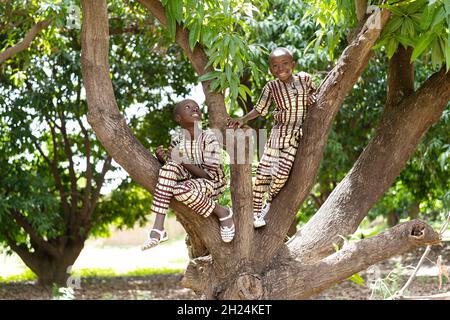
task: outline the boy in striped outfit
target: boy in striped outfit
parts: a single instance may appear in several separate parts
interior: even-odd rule
[[[228,126],[232,128],[239,128],[248,121],[267,114],[271,103],[275,102],[275,109],[273,113],[275,122],[256,171],[256,178],[253,190],[254,227],[259,228],[266,224],[264,219],[268,212],[272,201],[286,183],[295,158],[299,141],[302,135],[302,127],[309,106],[316,101],[314,95],[316,89],[310,75],[304,72],[293,74],[296,63],[288,49],[280,47],[272,51],[269,57],[269,69],[276,79],[271,81],[266,84],[253,110],[244,116],[236,119],[228,119]],[[267,192],[266,202],[263,208],[263,196]]]
[[[164,226],[165,216],[168,210],[170,201],[174,197],[205,218],[213,214],[218,217],[220,224],[220,232],[223,242],[229,242],[234,238],[235,228],[232,217],[233,213],[231,208],[224,207],[215,202],[224,191],[226,187],[226,179],[221,158],[221,148],[214,133],[210,130],[203,131],[200,127],[202,114],[197,103],[189,98],[178,103],[174,110],[174,118],[182,128],[181,133],[172,140],[169,151],[164,151],[161,145],[157,148],[156,156],[163,165],[160,169],[158,181],[152,203],[151,212],[156,214],[155,223],[149,234],[149,239],[142,245],[142,250],[149,249],[168,239]]]

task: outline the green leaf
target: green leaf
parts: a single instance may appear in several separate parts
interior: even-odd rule
[[[195,21],[192,26],[191,30],[189,32],[189,46],[191,50],[193,50],[198,40],[200,32],[200,26],[198,22],[199,21]]]
[[[314,47],[315,59],[318,60],[319,47],[323,36],[325,34],[322,32],[320,32]]]
[[[237,49],[235,41],[235,39],[236,38],[232,37],[229,44],[229,51],[232,58],[236,55]]]
[[[199,77],[198,76],[198,81],[203,82],[201,81],[206,81],[211,80],[218,77],[220,74],[221,73],[217,71],[213,71],[202,75]]]
[[[183,5],[183,1],[177,0],[170,0],[171,5],[173,9],[172,10],[175,20],[180,23],[182,21]]]
[[[398,45],[398,42],[393,36],[389,41],[387,45],[387,55],[389,59],[391,58],[397,49]]]
[[[440,7],[437,11],[434,16],[433,21],[430,28],[432,28],[443,21],[446,17],[446,13],[443,7]]]
[[[433,40],[435,39],[436,35],[435,33],[429,32],[424,34],[418,39],[418,40],[411,57],[411,62],[417,59],[417,57],[421,55],[430,45]]]
[[[242,86],[241,84],[238,88],[239,93],[239,97],[240,95],[245,102],[247,99],[247,95],[245,90]]]
[[[364,279],[358,274],[360,273],[357,273],[348,278],[348,280],[352,281],[359,285],[363,287],[366,287]]]
[[[445,56],[446,72],[448,72],[450,68],[450,40],[445,47],[445,48],[444,52]]]
[[[210,84],[210,87],[211,91],[216,91],[218,89],[220,82],[219,84],[219,79],[217,79],[213,80]]]
[[[228,64],[226,64],[225,67],[225,72],[227,79],[228,82],[231,86],[232,78],[232,73],[231,66]]]
[[[433,20],[434,15],[436,7],[434,6],[427,6],[423,11],[420,23],[420,29],[423,30],[428,30]]]
[[[402,18],[404,17],[394,16],[393,16],[385,28],[385,32],[388,33],[392,33],[396,31],[397,31],[397,29],[401,27],[404,19]]]
[[[406,37],[399,35],[395,35],[395,37],[405,48],[409,46],[412,47],[414,47],[415,44],[413,40],[408,37]]]
[[[402,10],[394,5],[384,4],[386,5],[379,5],[380,8],[385,8],[387,9],[396,15],[400,16],[404,16],[405,14]]]
[[[432,51],[431,55],[432,65],[435,67],[439,65],[443,62],[444,56],[443,57],[443,52],[441,52],[441,48],[439,43],[439,39],[437,37],[433,42],[431,48],[432,46]]]

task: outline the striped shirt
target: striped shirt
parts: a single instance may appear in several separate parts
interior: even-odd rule
[[[182,130],[173,138],[170,146],[173,147],[178,146],[181,156],[186,157],[191,161],[189,162],[204,170],[215,184],[215,195],[221,194],[225,190],[227,182],[223,167],[223,163],[221,155],[222,149],[213,131],[209,130],[203,130],[195,140],[187,139]]]
[[[292,83],[285,83],[278,79],[273,80],[267,83],[263,89],[262,93],[255,106],[254,109],[263,116],[267,115],[272,102],[275,102],[275,110],[273,114],[275,122],[269,138],[269,143],[271,148],[280,149],[286,148],[296,141],[302,134],[302,128],[308,109],[315,101],[315,96],[314,94],[316,89],[310,75],[305,72],[301,72],[293,77]]]

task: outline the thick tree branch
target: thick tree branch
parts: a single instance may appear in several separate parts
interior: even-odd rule
[[[177,25],[176,36],[176,41],[184,51],[198,75],[202,75],[207,72],[212,71],[212,67],[206,68],[208,58],[202,46],[197,43],[193,50],[190,49],[189,44],[189,31],[185,29],[181,26]],[[208,110],[210,127],[216,128],[223,130],[226,124],[227,115],[224,100],[224,95],[221,93],[212,92],[209,87],[211,81],[204,81],[202,84]],[[137,0],[146,8],[165,26],[167,26],[167,19],[164,8],[159,0]]]
[[[28,262],[34,260],[34,254],[29,251],[27,247],[23,244],[18,245],[14,239],[9,235],[8,234],[4,234],[7,243],[10,248],[19,255],[19,256],[28,266]]]
[[[57,249],[49,243],[42,238],[34,229],[22,214],[14,211],[10,213],[18,225],[22,227],[24,230],[30,237],[38,247],[33,248],[36,250],[41,249],[45,251],[57,259],[60,255]]]
[[[90,206],[89,213],[88,217],[90,217],[92,214],[98,201],[100,194],[101,189],[104,183],[106,173],[111,169],[112,165],[112,157],[108,156],[105,160],[103,164],[102,169],[99,175],[96,177],[95,182],[96,186],[92,194],[92,196],[90,200]]]
[[[60,130],[63,138],[63,149],[67,158],[69,163],[68,167],[71,185],[71,200],[72,212],[75,212],[77,210],[78,200],[78,191],[77,186],[78,178],[76,177],[75,166],[73,160],[73,153],[71,147],[71,142],[67,134],[66,124],[66,120],[65,116],[63,112],[58,111],[59,118],[61,122]]]
[[[418,220],[414,220],[396,226],[389,230],[371,238],[361,240],[355,243],[350,243],[337,252],[327,257],[316,264],[306,265],[303,260],[293,260],[285,267],[282,263],[280,268],[275,268],[269,271],[265,279],[271,299],[302,299],[317,293],[329,287],[335,283],[346,279],[352,275],[367,268],[376,263],[412,250],[418,247],[436,244],[440,243],[440,235],[427,224]]]
[[[344,51],[336,65],[323,81],[317,92],[318,101],[310,110],[304,125],[304,135],[300,142],[296,158],[289,180],[278,196],[274,200],[267,217],[267,224],[264,231],[260,233],[257,242],[262,245],[258,250],[265,252],[264,259],[270,259],[280,247],[292,221],[300,205],[309,194],[314,184],[318,169],[333,121],[345,97],[352,88],[367,65],[372,52],[372,47],[377,40],[383,27],[388,21],[390,14],[385,9],[370,16],[358,35]],[[271,215],[275,211],[278,215]]]
[[[134,136],[127,125],[117,106],[109,73],[108,52],[108,25],[106,1],[102,0],[83,0],[82,54],[81,63],[89,110],[88,120],[101,143],[114,160],[124,168],[136,182],[152,193],[155,189],[160,165],[157,159],[151,155]],[[212,217],[205,219],[177,201],[171,201],[171,207],[196,230],[209,230],[200,234],[201,240],[215,258],[232,256],[232,246],[221,241],[219,233],[219,222]]]
[[[353,233],[371,208],[386,191],[399,174],[416,148],[421,138],[431,125],[439,119],[450,98],[450,73],[446,74],[444,68],[427,80],[418,91],[403,99],[401,103],[394,108],[390,108],[385,111],[375,134],[350,171],[334,190],[320,209],[299,233],[299,237],[292,242],[291,246],[301,259],[317,259],[329,254],[332,249],[332,242],[338,242],[338,235],[347,235]]]
[[[27,32],[23,40],[12,47],[11,47],[0,53],[0,64],[1,64],[14,55],[28,48],[33,40],[34,40],[41,31],[49,26],[52,20],[51,18],[44,20],[37,23]]]
[[[89,132],[88,131],[83,124],[81,119],[81,115],[78,114],[76,118],[79,125],[81,129],[83,135],[84,151],[86,158],[86,180],[83,197],[83,204],[80,213],[81,216],[87,216],[89,210],[90,204],[89,200],[91,196],[92,189],[93,171],[93,165],[91,162],[91,148],[89,136]],[[80,85],[77,95],[77,105],[80,106],[81,87]]]
[[[359,21],[363,20],[367,12],[368,2],[367,0],[354,0],[355,6],[356,14],[358,21]]]
[[[413,65],[410,61],[413,49],[412,47],[404,48],[401,44],[397,50],[389,61],[387,83],[387,93],[386,108],[395,107],[403,99],[414,92],[414,69]]]
[[[37,141],[34,141],[33,143],[35,147],[44,159],[51,171],[53,178],[54,178],[56,187],[60,195],[61,200],[61,203],[65,216],[69,216],[70,214],[70,210],[69,205],[67,199],[67,194],[62,183],[61,177],[59,173],[56,160],[55,161],[56,153],[51,161],[45,154]]]

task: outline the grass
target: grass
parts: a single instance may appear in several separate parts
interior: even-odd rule
[[[0,275],[0,283],[13,282],[20,282],[33,281],[37,279],[37,276],[29,269],[20,274],[5,277],[1,277]]]
[[[142,277],[154,275],[173,274],[183,273],[185,269],[167,268],[143,268],[125,272],[123,273],[119,273],[109,268],[104,269],[96,268],[90,269],[82,269],[73,271],[71,275],[79,276],[82,278],[107,277]],[[0,277],[0,283],[33,281],[37,279],[37,277],[29,268],[26,271],[20,274],[6,277]]]

